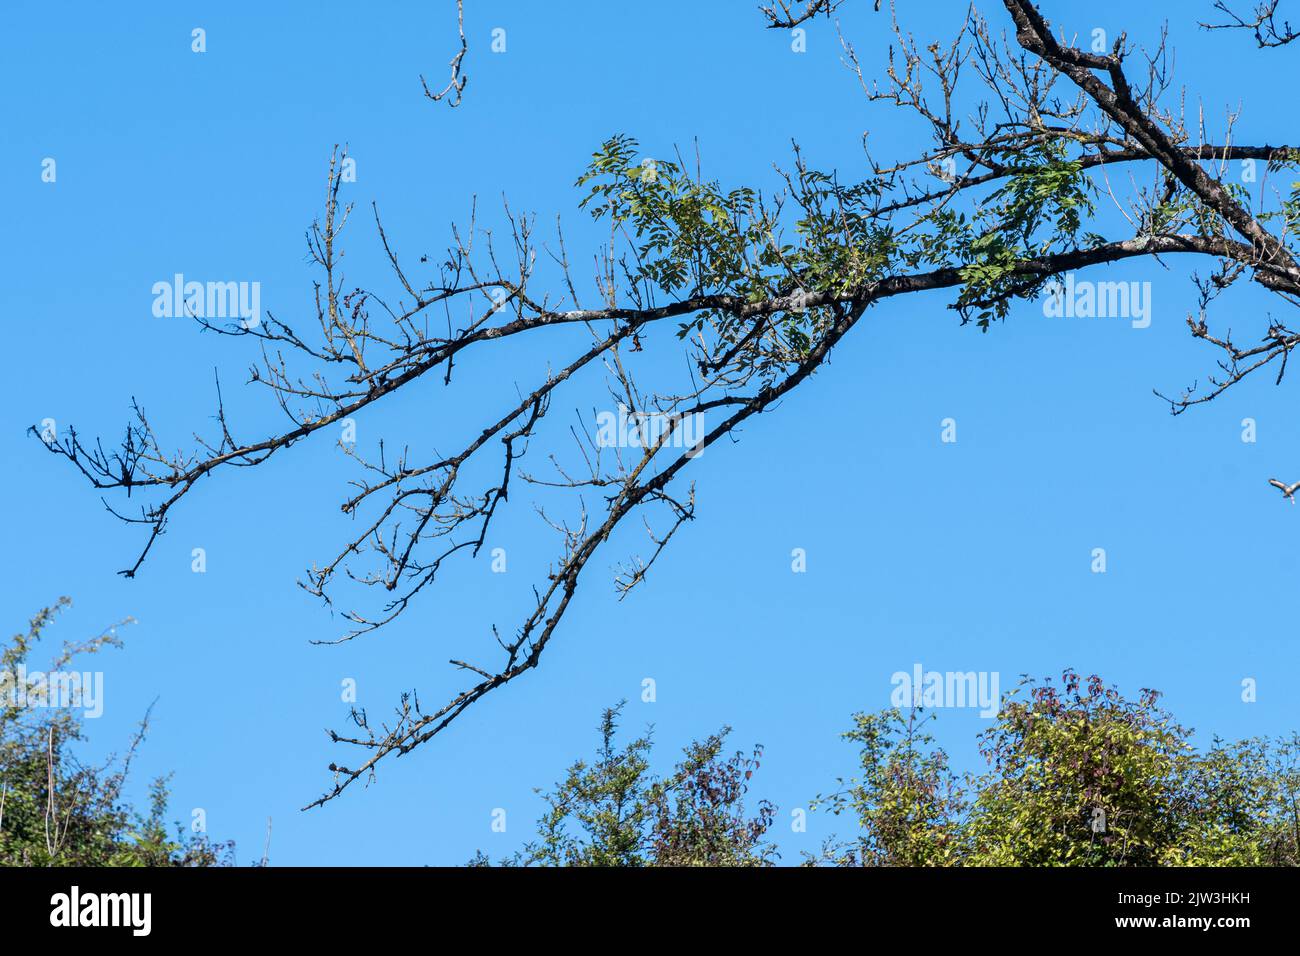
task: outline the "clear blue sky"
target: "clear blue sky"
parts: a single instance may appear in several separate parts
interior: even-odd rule
[[[1260,377],[1175,420],[1151,389],[1177,391],[1213,366],[1182,325],[1194,302],[1187,262],[1129,263],[1106,276],[1152,282],[1153,325],[1136,331],[1123,321],[1047,319],[1029,303],[987,335],[959,326],[944,296],[895,299],[873,310],[810,383],[697,462],[699,512],[637,594],[616,604],[607,569],[622,553],[606,549],[538,671],[477,706],[446,736],[382,768],[378,784],[306,814],[296,810],[326,787],[330,760],[349,761],[322,733],[344,723],[339,681],[352,676],[373,718],[412,686],[429,702],[460,686],[445,659],[482,642],[491,623],[510,630],[552,545],[522,500],[493,543],[510,547],[511,573],[492,576],[486,556],[458,570],[394,629],[342,647],[309,646],[342,626],[293,583],[310,563],[331,557],[345,528],[336,508],[354,471],[325,440],[206,485],[181,509],[136,581],[116,577],[142,543],[140,529],[121,526],[66,464],[49,456],[23,431],[46,417],[115,439],[137,396],[172,446],[211,424],[215,366],[242,434],[263,436],[280,423],[243,381],[254,351],[151,313],[151,284],[176,274],[261,281],[263,306],[293,324],[312,314],[303,232],[320,208],[330,146],[346,141],[358,163],[348,257],[349,284],[388,287],[367,205],[378,202],[392,242],[408,256],[440,254],[474,193],[489,212],[502,194],[546,223],[564,215],[575,261],[586,264],[596,241],[571,183],[604,137],[626,131],[653,156],[699,140],[707,174],[770,188],[794,138],[816,166],[862,174],[861,134],[887,155],[922,145],[925,132],[903,111],[865,102],[827,23],[810,24],[807,54],[793,54],[786,34],[763,30],[754,3],[470,3],[467,96],[455,111],[423,99],[417,74],[441,86],[455,42],[452,4],[398,3],[60,5],[11,0],[0,11],[5,229],[0,234],[8,378],[0,413],[6,529],[1,610],[10,633],[62,593],[76,601],[52,636],[78,637],[133,614],[125,650],[105,657],[106,714],[90,726],[93,753],[117,746],[156,696],[153,732],[137,766],[136,795],[152,774],[174,769],[174,816],[204,807],[213,837],[237,839],[242,863],[259,857],[267,818],[274,818],[273,864],[447,864],[516,848],[541,806],[533,792],[594,746],[599,709],[626,697],[629,730],[654,723],[664,761],[690,739],[731,723],[736,747],[767,746],[758,792],[780,804],[776,835],[788,862],[834,830],[815,813],[806,834],[789,833],[789,811],[853,770],[854,752],[836,738],[855,710],[888,706],[891,674],[920,662],[928,669],[998,671],[1006,690],[1020,673],[1098,672],[1130,693],[1152,685],[1201,737],[1277,734],[1296,727],[1297,640],[1290,610],[1300,518],[1264,481],[1300,478],[1294,385]],[[1225,106],[1245,108],[1235,140],[1278,144],[1288,136],[1294,48],[1257,55],[1243,36],[1204,34],[1210,2],[1166,5],[1181,78],[1217,126]],[[500,367],[478,366],[459,395],[430,380],[358,423],[360,441],[454,442],[476,395],[510,394],[533,352]],[[1045,0],[1046,15],[1071,29],[1153,38],[1164,15],[1151,5]],[[883,64],[887,21],[850,0],[842,19],[869,70]],[[1245,290],[1220,306],[1241,339],[1258,337],[1281,303]],[[942,710],[938,729],[960,768],[976,767],[973,735],[986,724],[971,710]],[[920,38],[946,39],[961,21],[962,3],[901,4]],[[191,548],[207,549],[208,573],[190,573]],[[958,420],[957,444],[939,442],[943,418]],[[793,547],[807,549],[808,573],[790,573]],[[207,53],[191,53],[191,28],[207,29]],[[658,702],[639,702],[642,678],[656,679]],[[506,53],[488,52],[493,27],[506,29]],[[1089,571],[1095,547],[1108,550],[1107,574]],[[490,832],[495,807],[508,810],[507,834]],[[1258,679],[1258,702],[1241,702],[1244,677]],[[1258,421],[1258,443],[1240,441],[1246,416]],[[57,183],[41,182],[43,158],[57,159]]]

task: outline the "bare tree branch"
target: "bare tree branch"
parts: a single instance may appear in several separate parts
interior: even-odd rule
[[[845,0],[801,0],[793,3],[788,0],[776,0],[772,4],[760,6],[760,11],[767,18],[767,29],[792,29],[822,13],[829,19]],[[875,0],[875,10],[880,10],[880,0]]]
[[[448,84],[440,91],[435,93],[428,86],[423,75],[419,77],[425,96],[436,103],[449,95],[453,94],[447,104],[454,108],[460,104],[468,79],[461,71],[462,63],[468,49],[464,26],[464,17],[463,0],[456,0],[460,48],[449,62],[451,73]]]
[[[1214,8],[1227,16],[1230,22],[1214,24],[1202,23],[1202,27],[1208,30],[1245,29],[1251,32],[1260,49],[1285,46],[1300,37],[1300,31],[1291,27],[1289,21],[1283,20],[1280,24],[1277,20],[1277,9],[1281,0],[1262,0],[1256,4],[1250,14],[1244,15],[1238,14],[1226,0],[1216,0]]]

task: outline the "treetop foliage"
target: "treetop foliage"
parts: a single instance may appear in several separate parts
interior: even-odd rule
[[[920,708],[857,713],[843,739],[857,747],[858,771],[809,803],[812,811],[826,813],[851,828],[804,858],[805,865],[859,866],[1300,866],[1300,735],[1226,742],[1215,737],[1204,750],[1159,702],[1160,694],[1147,688],[1130,700],[1096,676],[1085,678],[1067,669],[1059,681],[1026,679],[1006,697],[994,723],[978,737],[985,770],[958,776],[930,731],[935,715]],[[688,747],[681,762],[661,781],[651,771],[651,735],[616,746],[618,707],[603,714],[596,760],[576,762],[555,789],[543,795],[548,809],[537,824],[537,838],[500,864],[553,866],[774,865],[780,861],[773,830],[778,808],[763,799],[749,812],[745,806],[762,751],[723,757],[727,728]],[[481,851],[471,863],[491,864]]]
[[[123,795],[131,764],[147,733],[149,716],[147,712],[124,752],[98,764],[84,763],[79,755],[86,742],[85,723],[79,711],[70,707],[34,706],[10,692],[20,669],[34,666],[32,654],[60,611],[72,603],[65,597],[34,615],[28,628],[0,645],[0,671],[7,679],[0,697],[0,866],[212,866],[233,864],[234,844],[213,842],[204,834],[191,834],[178,824],[171,835],[166,818],[169,794],[168,775],[151,782],[148,811],[133,810]],[[42,673],[59,672],[84,656],[122,645],[116,628],[131,622],[126,620],[83,642],[65,641]]]

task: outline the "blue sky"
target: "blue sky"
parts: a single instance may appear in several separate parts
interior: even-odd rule
[[[393,245],[409,257],[441,254],[474,195],[489,222],[502,195],[548,224],[562,214],[574,261],[587,264],[598,240],[571,184],[601,141],[617,131],[637,136],[649,156],[699,144],[707,174],[771,189],[795,139],[815,166],[863,175],[862,134],[883,154],[923,146],[926,131],[899,109],[866,102],[826,22],[809,25],[807,53],[795,54],[747,0],[707,4],[471,3],[465,103],[455,110],[423,99],[417,74],[441,86],[455,42],[453,18],[428,4],[141,4],[129,19],[107,4],[64,6],[9,0],[0,12],[0,67],[5,89],[0,176],[9,225],[0,235],[10,388],[0,413],[7,537],[1,606],[10,633],[62,593],[76,602],[52,636],[79,637],[132,614],[126,649],[105,658],[106,714],[89,727],[95,753],[121,743],[155,696],[154,724],[135,782],[173,769],[175,818],[203,807],[213,837],[237,839],[241,863],[258,858],[269,816],[273,864],[452,864],[517,848],[541,807],[533,792],[594,747],[599,710],[626,697],[629,731],[653,722],[665,762],[688,741],[730,723],[735,746],[766,745],[758,792],[781,806],[775,834],[788,862],[835,830],[815,813],[806,833],[790,833],[789,814],[853,769],[854,753],[837,739],[853,711],[888,706],[895,670],[998,671],[1005,691],[1021,673],[1097,672],[1129,692],[1152,685],[1204,740],[1293,730],[1298,656],[1289,612],[1299,517],[1264,481],[1300,479],[1292,385],[1260,376],[1177,419],[1151,390],[1177,391],[1213,368],[1182,323],[1195,304],[1187,262],[1129,262],[1105,277],[1152,283],[1153,324],[1139,331],[1121,320],[1047,319],[1029,303],[986,335],[960,326],[941,295],[896,299],[873,309],[812,381],[695,463],[699,513],[629,600],[616,602],[609,569],[623,553],[606,549],[538,670],[474,708],[447,735],[383,768],[377,784],[305,814],[340,754],[322,732],[344,724],[339,681],[353,677],[373,718],[412,686],[430,701],[461,686],[445,660],[515,621],[554,544],[523,503],[493,536],[512,555],[509,574],[491,575],[487,556],[457,569],[395,628],[340,647],[311,646],[343,627],[294,583],[311,563],[332,557],[346,528],[337,508],[354,473],[328,441],[304,444],[274,462],[208,483],[179,511],[137,580],[118,578],[143,542],[24,430],[45,418],[114,439],[137,397],[171,446],[212,424],[214,367],[241,433],[261,437],[280,423],[244,381],[253,349],[151,314],[151,285],[175,274],[260,281],[262,307],[291,322],[310,316],[312,280],[302,233],[319,212],[331,146],[346,142],[357,162],[346,269],[354,285],[388,284],[368,207],[377,202]],[[1225,108],[1244,108],[1235,141],[1280,143],[1289,91],[1272,82],[1295,51],[1256,54],[1243,36],[1198,31],[1210,3],[1169,5],[1180,79],[1216,125]],[[535,344],[468,361],[459,393],[429,380],[357,421],[361,443],[387,436],[427,448],[474,429],[474,398],[507,394],[538,371]],[[1046,15],[1071,30],[1153,39],[1164,15],[1133,4],[1047,2]],[[888,23],[851,0],[841,19],[868,70],[883,65]],[[1218,315],[1245,339],[1259,336],[1281,303],[1244,289],[1223,300]],[[974,710],[940,710],[938,732],[961,768],[976,768]],[[919,38],[945,39],[959,27],[963,5],[933,2],[909,21]],[[190,572],[193,547],[207,550],[207,573]],[[957,443],[940,442],[940,421],[957,420]],[[192,28],[206,29],[207,53],[190,52]],[[807,573],[791,573],[791,549],[806,549]],[[565,400],[590,409],[600,383]],[[507,833],[490,831],[493,809],[507,809]],[[506,52],[488,52],[494,27],[506,30]],[[1242,679],[1258,680],[1258,701],[1241,701]],[[41,182],[43,158],[57,160],[57,182]],[[1107,549],[1107,573],[1090,571],[1096,547]],[[1257,421],[1258,441],[1241,441],[1244,417]],[[657,701],[640,702],[645,677],[656,680]],[[1000,5],[980,4],[1001,25]]]

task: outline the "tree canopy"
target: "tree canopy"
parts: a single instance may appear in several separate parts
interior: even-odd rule
[[[1085,678],[1067,669],[1059,680],[1026,680],[1005,699],[996,720],[977,740],[985,771],[958,775],[930,732],[936,714],[920,708],[857,713],[843,739],[857,747],[857,773],[837,779],[835,789],[810,801],[811,810],[830,814],[849,829],[804,858],[805,866],[1300,866],[1300,735],[1228,742],[1215,738],[1203,750],[1147,688],[1131,700],[1095,675]],[[775,805],[761,798],[746,808],[763,749],[724,755],[728,728],[690,745],[677,766],[661,779],[652,771],[650,734],[616,746],[618,707],[603,714],[598,752],[590,764],[579,760],[544,798],[548,810],[537,823],[536,838],[500,861],[501,866],[766,866],[778,863]],[[491,865],[482,850],[470,863]]]

